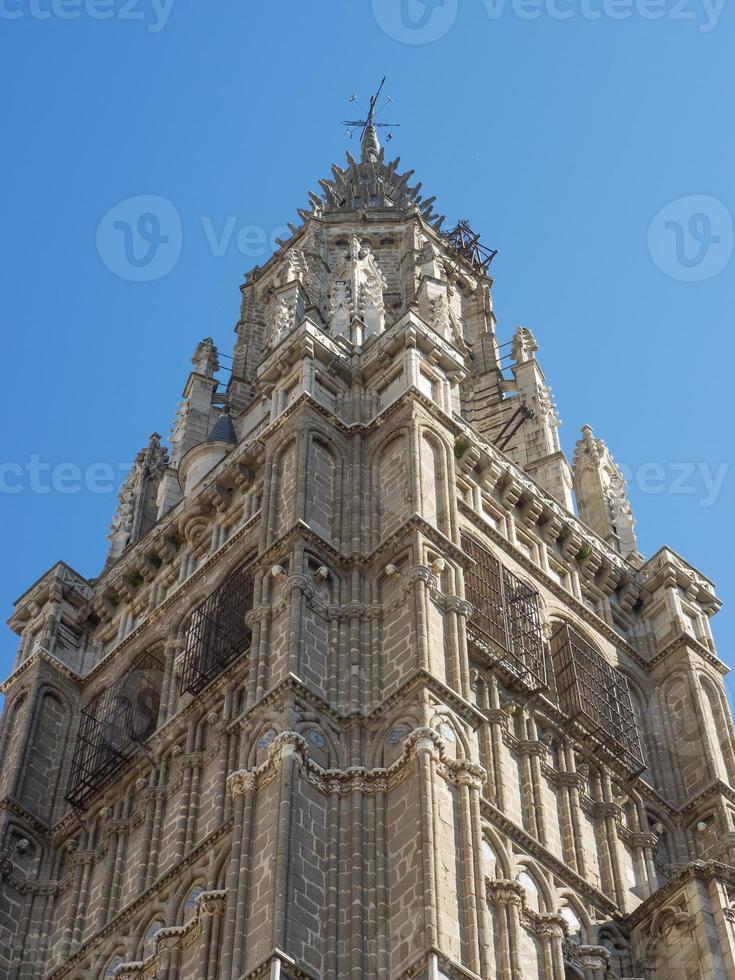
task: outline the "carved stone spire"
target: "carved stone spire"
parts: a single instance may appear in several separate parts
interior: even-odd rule
[[[515,363],[512,367],[515,388],[521,403],[533,412],[533,416],[528,419],[519,430],[517,437],[506,450],[509,456],[520,464],[558,500],[573,511],[571,468],[561,448],[559,436],[559,428],[561,423],[551,389],[547,383],[537,358],[538,344],[532,331],[526,327],[519,326],[513,338],[511,350]],[[514,408],[512,401],[509,410]]]
[[[381,149],[378,137],[377,132],[371,118],[366,126],[361,143],[361,162],[364,164],[378,159]]]
[[[126,479],[119,492],[117,507],[111,526],[109,535],[110,545],[108,561],[113,561],[122,554],[125,549],[145,534],[155,522],[157,518],[156,496],[161,477],[168,463],[168,455],[161,443],[161,436],[155,432],[150,435],[148,445],[138,453]]]
[[[219,370],[219,365],[218,352],[211,337],[206,337],[197,346],[192,357],[192,363],[196,372],[210,378]]]
[[[574,460],[574,486],[580,517],[600,536],[625,556],[638,553],[632,511],[627,495],[627,487],[623,475],[603,440],[594,437],[593,429],[586,424],[582,429],[582,437],[576,444]]]
[[[371,336],[381,334],[385,326],[384,291],[386,287],[386,280],[371,251],[358,237],[353,235],[350,242],[349,251],[345,253],[333,279],[330,295],[330,330],[335,335],[341,335],[359,345]]]
[[[219,369],[218,351],[211,338],[207,336],[197,345],[191,360],[194,369],[190,374],[175,416],[170,437],[171,455],[170,463],[160,482],[157,502],[159,518],[182,498],[178,475],[178,468],[183,458],[192,447],[205,441],[217,418],[218,410],[215,400],[218,384],[215,374]]]

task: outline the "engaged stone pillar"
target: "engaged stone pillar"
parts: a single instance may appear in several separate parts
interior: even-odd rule
[[[249,882],[250,860],[249,846],[254,803],[255,779],[254,773],[240,770],[232,773],[228,779],[228,785],[233,798],[233,817],[232,846],[227,877],[227,909],[222,942],[222,980],[235,980],[241,973],[244,954],[245,929],[237,927],[245,921],[247,890]]]
[[[487,884],[497,911],[498,937],[500,950],[498,980],[524,980],[520,965],[519,948],[520,911],[523,900],[523,887],[515,882],[495,878]]]

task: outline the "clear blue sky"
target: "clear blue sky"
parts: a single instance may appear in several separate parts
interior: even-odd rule
[[[401,122],[392,146],[452,221],[466,215],[494,249],[495,301],[503,341],[519,322],[534,329],[562,417],[564,446],[570,454],[582,424],[589,421],[629,470],[641,552],[649,555],[666,542],[715,580],[726,603],[735,598],[732,552],[733,464],[732,437],[733,272],[733,14],[712,0],[542,0],[450,0],[431,8],[416,0],[370,0],[261,3],[130,0],[0,0],[0,72],[3,96],[4,167],[0,274],[3,318],[2,556],[0,586],[3,610],[59,557],[90,577],[101,569],[116,495],[83,489],[104,483],[103,462],[119,475],[154,429],[167,436],[195,342],[207,334],[229,351],[243,272],[264,258],[256,227],[268,238],[285,223],[349,145],[339,122],[356,112],[347,99],[355,91],[365,98],[385,72],[395,104],[383,115]],[[148,282],[122,278],[111,253],[126,207],[103,220],[116,203],[141,195],[165,197],[181,220],[163,227],[172,271]],[[734,663],[735,618],[728,607],[714,621],[722,659]],[[8,674],[16,639],[6,630],[0,643],[0,675]]]

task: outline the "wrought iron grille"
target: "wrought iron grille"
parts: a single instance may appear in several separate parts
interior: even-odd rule
[[[83,806],[94,792],[122,765],[135,754],[157,726],[163,666],[162,662],[156,655],[146,652],[134,660],[128,670],[105,691],[82,709],[80,723],[66,796],[66,800],[77,808]]]
[[[494,555],[468,535],[462,534],[462,549],[475,563],[465,576],[466,595],[474,609],[468,623],[468,636],[486,652],[496,656],[496,665],[506,668],[514,677],[533,690],[539,690],[546,686],[545,677],[544,647],[537,592],[503,566]]]
[[[605,748],[617,756],[631,773],[640,774],[645,768],[640,740],[627,682],[624,676],[605,659],[587,640],[568,624],[561,624],[552,635],[551,649],[560,703],[563,711],[576,721]]]
[[[246,622],[246,616],[253,606],[253,579],[248,566],[242,566],[234,572],[198,607],[191,614],[187,628],[185,652],[181,677],[181,691],[196,695],[243,652],[249,646],[251,631]]]

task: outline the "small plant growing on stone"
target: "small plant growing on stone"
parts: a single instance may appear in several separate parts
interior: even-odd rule
[[[456,459],[460,459],[470,447],[470,441],[464,437],[459,437],[456,441],[454,447],[454,452]]]

